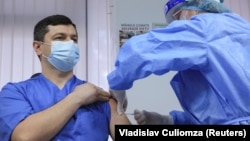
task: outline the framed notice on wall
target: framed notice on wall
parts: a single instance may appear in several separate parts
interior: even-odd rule
[[[119,34],[119,39],[120,47],[130,38],[134,36],[142,34],[148,32],[150,29],[149,24],[127,24],[125,23],[120,25]]]
[[[125,24],[121,24],[119,30],[119,41],[120,47],[130,38],[136,35],[138,35],[148,32],[150,29],[150,24],[129,24],[123,23]],[[151,27],[153,28],[151,29],[158,28],[163,28],[167,26],[167,24],[165,23],[152,23]]]

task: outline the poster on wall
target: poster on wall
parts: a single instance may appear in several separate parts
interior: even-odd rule
[[[119,41],[120,47],[130,38],[136,35],[138,35],[148,32],[150,29],[150,24],[125,24],[125,23],[120,25],[119,36]],[[167,26],[167,24],[165,23],[152,23],[152,26],[151,24],[152,29],[157,28],[163,28]]]
[[[120,47],[130,38],[136,35],[139,35],[147,32],[151,29],[150,28],[149,24],[124,24],[126,23],[120,25],[119,36]]]

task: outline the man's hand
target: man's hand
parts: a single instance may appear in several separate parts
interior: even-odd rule
[[[93,103],[97,101],[108,101],[110,99],[111,95],[107,92],[105,91],[101,88],[94,85],[90,83],[86,83],[81,85],[76,86],[76,87],[72,93],[73,94],[77,95],[81,101],[81,104],[82,106],[87,105]]]
[[[128,103],[126,95],[126,91],[124,90],[119,91],[121,90],[115,90],[111,89],[109,90],[111,95],[117,102],[117,111],[119,114],[120,115],[124,113],[126,111]]]

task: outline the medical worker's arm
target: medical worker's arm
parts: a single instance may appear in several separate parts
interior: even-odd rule
[[[127,116],[126,115],[126,114],[119,115],[119,113],[117,111],[117,102],[113,99],[111,98],[109,102],[110,103],[111,111],[111,115],[110,130],[110,134],[113,140],[115,140],[115,125],[131,125],[131,123]]]
[[[205,65],[207,57],[206,31],[203,30],[204,22],[197,20],[193,20],[192,22],[183,20],[172,22],[167,28],[156,29],[149,32],[141,35],[135,36],[130,39],[121,47],[116,60],[115,64],[115,68],[107,77],[110,88],[114,90],[126,90],[131,88],[135,80],[141,79],[146,77],[152,74],[161,75],[170,71],[171,70],[175,71],[179,71],[189,69],[197,69],[201,68]]]
[[[85,83],[76,87],[75,90],[66,97],[59,102],[54,105],[53,105],[47,109],[45,109],[41,112],[35,113],[27,117],[17,125],[13,132],[11,136],[11,140],[14,141],[24,140],[27,141],[46,141],[50,140],[61,130],[76,111],[82,106],[90,104],[96,101],[107,101],[111,98],[109,93],[104,91],[100,88],[95,86],[94,85],[89,83]],[[15,102],[13,101],[8,101],[11,102]],[[5,111],[0,111],[3,112]]]
[[[186,124],[184,125],[190,124],[190,125],[194,124],[194,121],[193,123],[189,117],[188,119],[187,113],[186,113],[182,111],[178,111],[174,110],[175,111],[172,111],[169,113],[170,117],[171,115],[173,119],[173,123],[176,125],[181,125]]]
[[[115,64],[115,68],[107,77],[110,89],[118,91],[121,90],[126,90],[131,88],[135,80],[141,79],[146,77],[152,74],[161,75],[166,73],[171,70],[175,71],[179,71],[187,69],[199,69],[203,67],[206,63],[207,59],[207,46],[205,36],[206,31],[203,30],[204,23],[198,20],[194,20],[191,22],[183,20],[181,21],[172,22],[167,28],[157,29],[153,30],[148,33],[133,37],[126,42],[121,48],[118,54]],[[124,106],[123,100],[126,96],[121,96],[117,99],[119,107],[118,110],[123,111],[126,109],[119,109]]]

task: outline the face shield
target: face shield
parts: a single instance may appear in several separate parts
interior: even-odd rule
[[[173,16],[173,15],[182,5],[185,1],[188,1],[186,0],[170,0],[165,4],[164,11],[165,9],[165,14],[166,22],[169,23],[173,21],[174,20],[175,20]]]

